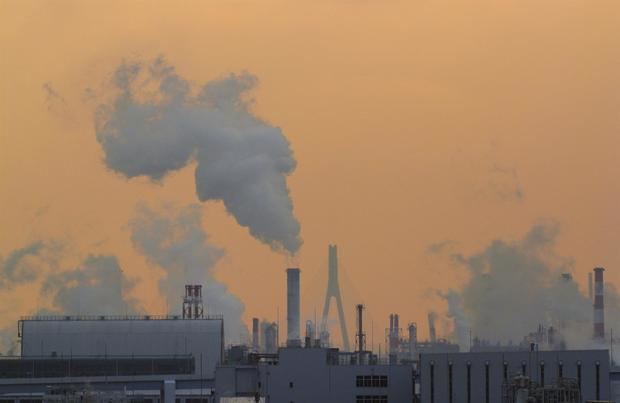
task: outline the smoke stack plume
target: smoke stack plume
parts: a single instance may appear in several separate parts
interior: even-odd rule
[[[287,140],[280,129],[265,122],[252,114],[248,94],[257,86],[257,78],[249,73],[233,74],[207,83],[195,92],[189,82],[178,74],[173,66],[160,57],[151,63],[122,64],[114,73],[114,83],[118,90],[116,98],[109,104],[99,107],[96,117],[96,134],[105,154],[105,163],[111,169],[129,178],[144,176],[158,183],[171,173],[195,163],[195,186],[197,197],[202,201],[222,201],[226,209],[240,225],[247,227],[252,236],[276,249],[295,254],[301,245],[299,221],[293,216],[293,207],[286,181],[295,168],[296,162]],[[156,88],[147,92],[143,88]]]
[[[605,336],[604,313],[604,281],[603,276],[604,268],[598,267],[593,269],[594,273],[595,292],[594,301],[594,338],[598,340],[603,340]]]
[[[297,347],[301,346],[300,333],[300,270],[297,268],[289,268],[287,271],[287,347]]]

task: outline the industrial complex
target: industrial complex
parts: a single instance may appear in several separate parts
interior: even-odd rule
[[[364,325],[365,306],[357,304],[354,344],[349,342],[338,278],[337,247],[332,245],[329,249],[327,290],[321,323],[306,322],[302,333],[300,286],[303,274],[299,268],[286,269],[287,299],[286,340],[280,341],[278,323],[252,319],[251,341],[246,345],[226,346],[224,330],[225,317],[204,315],[201,285],[186,285],[182,303],[182,314],[161,316],[39,316],[22,318],[17,325],[21,351],[19,356],[0,358],[0,402],[26,403],[43,402],[142,402],[157,403],[294,402],[373,403],[402,402],[440,403],[575,403],[620,401],[620,369],[615,367],[605,344],[603,268],[595,268],[591,290],[593,305],[593,349],[571,350],[561,343],[555,328],[542,326],[530,335],[525,335],[523,344],[509,346],[493,345],[477,340],[465,348],[438,336],[433,314],[428,316],[429,340],[419,340],[417,323],[409,323],[402,329],[399,314],[393,312],[386,320],[387,349],[381,354],[368,347]],[[334,348],[331,342],[327,316],[332,298],[336,301],[343,349]]]

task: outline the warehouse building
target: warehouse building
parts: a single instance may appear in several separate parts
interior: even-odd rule
[[[422,403],[495,403],[505,401],[503,385],[510,383],[515,376],[523,376],[540,385],[557,385],[565,379],[573,379],[579,387],[582,401],[604,401],[610,399],[610,373],[609,352],[605,350],[564,350],[558,351],[492,352],[437,354],[423,354],[420,358],[420,386]]]

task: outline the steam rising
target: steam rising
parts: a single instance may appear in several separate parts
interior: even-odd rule
[[[143,176],[159,182],[169,173],[196,161],[195,179],[196,193],[201,201],[222,200],[228,212],[232,214],[240,225],[248,227],[251,235],[275,249],[283,248],[293,255],[300,246],[300,225],[293,215],[293,208],[285,177],[292,173],[296,164],[288,143],[281,130],[260,120],[249,111],[249,103],[243,97],[257,85],[256,77],[247,73],[235,74],[204,84],[194,96],[189,83],[176,72],[173,67],[160,58],[146,66],[142,64],[123,64],[115,71],[114,82],[120,93],[110,106],[101,106],[97,116],[97,138],[105,152],[105,161],[108,167],[129,178]]]
[[[510,242],[495,240],[482,251],[471,256],[452,255],[453,259],[465,268],[470,274],[470,279],[460,291],[452,289],[439,295],[448,303],[448,316],[454,323],[454,336],[461,346],[468,346],[467,338],[470,330],[478,337],[494,342],[520,342],[522,337],[535,330],[540,324],[558,329],[570,347],[584,347],[592,343],[592,302],[579,291],[577,284],[570,274],[574,268],[573,260],[556,256],[553,249],[559,230],[557,223],[535,225],[521,240]],[[606,285],[607,312],[617,312],[620,307],[618,296],[611,285]],[[608,325],[617,327],[619,323],[613,319],[618,315],[607,315]]]
[[[90,315],[112,315],[131,314],[136,312],[135,301],[125,296],[128,290],[132,288],[134,283],[126,279],[116,257],[100,255],[101,256],[90,256],[75,269],[51,274],[42,285],[42,292],[53,295],[54,310],[49,313],[75,315],[85,314]]]
[[[204,284],[203,297],[206,313],[224,314],[225,335],[230,342],[236,343],[247,338],[248,332],[241,318],[245,307],[237,297],[227,291],[226,286],[215,279],[213,271],[215,264],[223,255],[223,251],[208,244],[208,237],[201,226],[200,206],[191,206],[171,214],[160,214],[142,205],[139,209],[137,217],[131,224],[133,244],[152,262],[165,269],[165,277],[159,282],[159,288],[167,299],[169,307],[173,312],[180,313],[181,309],[180,298],[186,284]]]

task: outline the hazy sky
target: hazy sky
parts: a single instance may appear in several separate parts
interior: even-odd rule
[[[389,312],[399,312],[402,324],[410,320],[424,324],[420,333],[426,336],[425,311],[447,309],[433,290],[459,286],[467,272],[440,255],[429,253],[429,247],[443,243],[451,253],[475,254],[495,239],[519,240],[535,223],[554,219],[560,226],[555,253],[574,260],[574,274],[584,287],[587,271],[598,264],[607,267],[607,279],[620,287],[620,2],[616,0],[462,0],[360,0],[276,1],[272,0],[146,1],[2,1],[0,10],[0,257],[38,240],[62,245],[60,267],[73,267],[91,254],[116,256],[125,274],[137,284],[130,292],[152,314],[166,311],[165,299],[157,292],[157,282],[165,273],[133,247],[129,225],[140,202],[156,209],[171,203],[181,208],[196,202],[192,164],[155,185],[143,178],[127,180],[106,168],[94,128],[94,110],[109,97],[111,75],[123,60],[150,60],[162,54],[185,78],[198,84],[245,70],[258,78],[252,112],[285,132],[298,163],[288,182],[304,245],[293,261],[255,240],[216,201],[202,204],[203,228],[225,253],[214,272],[246,305],[245,316],[275,319],[278,306],[281,320],[285,318],[285,267],[297,263],[302,269],[302,308],[305,320],[323,308],[328,243],[339,244],[346,309],[353,327],[354,303],[363,302],[374,326],[374,344],[382,342]],[[32,286],[0,291],[0,325],[5,325],[51,301]]]

